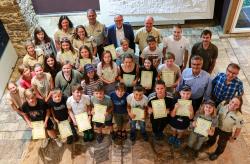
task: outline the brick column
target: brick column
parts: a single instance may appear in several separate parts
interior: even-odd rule
[[[24,48],[24,42],[29,38],[30,38],[34,28],[38,23],[33,7],[31,0],[1,0],[0,3],[0,19],[3,23],[12,43],[19,57],[20,57],[26,54],[26,52]]]

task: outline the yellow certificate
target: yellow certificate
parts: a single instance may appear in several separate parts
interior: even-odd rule
[[[105,115],[107,108],[107,106],[102,105],[98,104],[94,104],[94,112],[95,112],[92,119],[93,122],[104,123],[105,121]]]
[[[127,74],[123,74],[123,78],[124,82],[127,87],[131,87],[132,85],[132,83],[135,79],[135,75]]]
[[[211,127],[212,122],[202,118],[198,117],[197,121],[196,122],[196,126],[194,130],[194,132],[202,135],[206,137],[208,136],[208,132],[207,132]]]
[[[111,52],[112,58],[114,61],[116,58],[116,52],[114,44],[110,44],[112,45],[105,46],[104,49],[104,50],[108,51],[107,50]]]
[[[140,108],[133,108],[132,107],[131,112],[136,115],[134,119],[132,120],[137,120],[144,121],[143,117],[144,119],[144,110]]]
[[[115,79],[116,77],[116,76],[113,70],[109,67],[102,70],[102,75],[104,79],[111,81]]]
[[[162,70],[162,79],[165,83],[167,87],[171,87],[174,83],[175,82],[175,78],[174,71],[168,71],[164,70],[163,72]]]
[[[178,102],[180,106],[179,107],[176,112],[176,115],[182,116],[186,116],[189,117],[190,115],[190,113],[189,108],[192,102],[191,100],[178,99]]]
[[[142,71],[141,73],[141,77],[140,82],[143,87],[151,89],[152,87],[153,73],[152,71]]]
[[[77,121],[78,131],[80,132],[90,129],[91,129],[91,125],[89,120],[88,118],[88,114],[85,112],[75,115],[76,123]]]
[[[87,59],[80,59],[80,66],[84,67],[86,64],[91,64],[91,59],[85,58]]]
[[[60,136],[62,139],[72,135],[72,131],[68,120],[64,120],[66,121],[60,121],[58,125],[58,129],[59,129]]]
[[[165,101],[164,99],[159,99],[157,100],[153,100],[151,101],[152,105],[153,112],[154,118],[155,119],[166,117],[167,117],[167,115],[169,111],[166,110],[166,106]]]
[[[35,122],[31,122],[32,126],[32,138],[35,139],[42,139],[46,138],[44,125],[44,121],[33,121]]]

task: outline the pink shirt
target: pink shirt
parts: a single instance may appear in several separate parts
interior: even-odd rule
[[[21,75],[19,82],[20,86],[25,89],[31,88],[32,84],[31,86],[31,81],[28,81],[24,79],[23,78]],[[35,72],[31,72],[32,79],[35,75]]]

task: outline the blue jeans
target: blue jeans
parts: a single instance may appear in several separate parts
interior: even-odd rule
[[[141,134],[145,134],[146,133],[145,126],[145,121],[138,121],[140,128]],[[135,133],[136,131],[136,124],[137,120],[130,120],[131,132],[131,133]]]

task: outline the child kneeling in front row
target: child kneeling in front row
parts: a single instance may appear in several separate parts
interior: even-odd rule
[[[133,89],[133,93],[130,94],[127,98],[127,108],[130,119],[130,126],[131,130],[130,135],[130,139],[131,141],[135,141],[136,139],[136,122],[138,121],[140,127],[141,133],[143,137],[144,141],[146,141],[148,140],[148,136],[146,132],[146,128],[145,121],[147,114],[147,109],[148,99],[144,94],[144,88],[140,85],[135,85]],[[144,117],[139,120],[133,120],[136,116],[133,112],[132,108],[136,108],[139,110],[143,110],[144,114]]]

